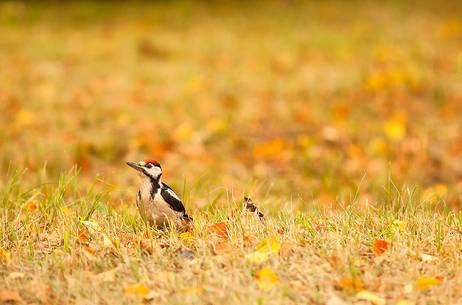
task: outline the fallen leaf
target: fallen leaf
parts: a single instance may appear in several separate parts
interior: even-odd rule
[[[86,231],[83,229],[79,229],[78,234],[78,236],[77,241],[82,244],[88,244],[90,242],[90,238]]]
[[[217,235],[222,238],[227,238],[229,237],[229,233],[228,224],[225,222],[219,222],[221,223],[217,223],[210,226],[209,227],[208,229],[210,233],[213,233]]]
[[[213,243],[212,245],[212,249],[215,255],[221,255],[230,252],[232,249],[232,247],[229,242],[225,241],[220,241],[222,242]]]
[[[278,253],[280,249],[280,245],[277,239],[273,238],[266,238],[262,240],[257,247],[257,251],[261,252],[274,253]]]
[[[428,254],[422,253],[420,253],[420,259],[424,262],[432,262],[438,260],[438,257],[433,256]]]
[[[293,249],[293,245],[287,242],[283,242],[280,247],[279,252],[280,257],[285,259],[289,257],[294,251]]]
[[[0,261],[5,263],[7,264],[11,262],[11,254],[6,250],[2,248],[0,248]]]
[[[342,278],[339,282],[338,284],[342,290],[343,290],[348,293],[353,293],[358,292],[364,290],[364,285],[361,279],[355,278]]]
[[[386,135],[390,140],[395,141],[399,141],[403,139],[406,135],[406,117],[405,113],[400,112],[396,114],[384,124],[384,131]]]
[[[1,291],[0,289],[0,302],[4,303],[2,302],[18,303],[22,302],[22,299],[18,292],[13,290],[2,289]]]
[[[21,272],[12,272],[8,274],[8,278],[12,280],[23,278],[25,277],[25,274]]]
[[[191,287],[189,288],[182,288],[181,291],[183,294],[201,294],[203,292],[203,288],[201,287]]]
[[[384,253],[389,247],[389,243],[386,240],[378,239],[374,241],[373,246],[373,250],[376,255],[380,255]]]
[[[153,244],[151,239],[142,239],[140,242],[140,248],[150,254],[152,254],[154,251]]]
[[[87,246],[82,249],[83,253],[87,259],[92,260],[96,259],[96,250],[93,248],[89,246]]]
[[[283,154],[285,149],[286,149],[286,144],[284,140],[280,138],[278,138],[256,145],[253,149],[253,156],[257,159],[268,158],[277,157]]]
[[[272,289],[279,281],[279,279],[277,275],[269,268],[265,267],[257,271],[255,276],[257,285],[261,290],[268,291]]]
[[[393,225],[398,228],[399,231],[403,231],[405,229],[406,223],[404,221],[400,220],[394,220]]]
[[[104,282],[114,282],[115,280],[115,270],[109,270],[104,272],[103,272],[96,275],[96,277],[99,281]]]
[[[434,286],[440,285],[442,282],[442,280],[435,277],[423,277],[417,279],[416,284],[417,289],[421,291],[426,290]]]
[[[273,254],[277,254],[279,252],[280,248],[279,242],[274,238],[265,238],[260,242],[255,251],[246,255],[245,258],[249,261],[256,264],[260,264],[264,262],[269,259],[269,256]]]
[[[24,207],[26,211],[30,212],[34,212],[34,211],[38,210],[39,204],[37,200],[31,200],[27,202]]]
[[[363,291],[358,292],[356,296],[357,298],[361,300],[365,300],[370,302],[376,305],[383,305],[386,303],[385,299],[371,292],[365,290],[361,290]]]
[[[194,239],[193,235],[189,232],[182,232],[184,233],[180,233],[179,236],[180,239],[188,241],[192,241]]]
[[[331,294],[329,298],[326,303],[326,305],[347,305],[347,303],[341,299],[336,295],[335,294]]]
[[[416,303],[412,301],[406,300],[400,300],[395,304],[398,305],[415,305]]]
[[[260,264],[268,260],[269,256],[266,252],[264,253],[256,251],[245,255],[245,259],[252,263],[256,264]]]
[[[145,296],[149,293],[150,289],[142,284],[136,284],[130,286],[125,289],[125,293],[129,295],[135,295],[140,297],[144,297]]]

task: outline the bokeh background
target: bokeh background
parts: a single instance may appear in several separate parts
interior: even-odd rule
[[[223,198],[241,198],[245,193],[279,207],[307,210],[312,203],[329,206],[357,202],[362,205],[380,204],[390,187],[400,190],[405,185],[426,203],[457,208],[461,206],[462,172],[462,4],[455,1],[438,2],[386,1],[298,1],[204,2],[160,1],[137,3],[77,3],[1,2],[0,7],[0,170],[3,182],[16,170],[26,170],[21,182],[32,186],[43,180],[55,181],[60,174],[76,166],[80,169],[79,186],[83,190],[91,187],[110,194],[107,199],[115,206],[132,201],[136,187],[135,174],[125,165],[125,161],[156,158],[163,164],[165,179],[175,187],[191,208],[203,208],[213,203],[219,205]]]

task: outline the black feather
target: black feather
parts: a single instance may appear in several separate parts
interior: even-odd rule
[[[184,218],[184,216],[188,217],[185,211],[185,210],[184,206],[181,200],[171,194],[170,192],[174,192],[167,184],[163,183],[161,185],[161,190],[160,194],[165,201],[169,204],[172,209],[178,212],[182,212]]]

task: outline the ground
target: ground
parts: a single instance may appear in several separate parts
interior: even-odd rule
[[[462,304],[462,196],[462,5],[455,3],[423,3],[355,1],[219,2],[201,4],[189,2],[40,4],[9,1],[0,4],[0,302],[31,304],[386,304]],[[134,203],[139,178],[124,162],[155,158],[164,166],[164,180],[178,192],[194,222],[190,231],[149,229],[142,221]],[[242,210],[245,195],[250,195],[265,215],[265,223]]]

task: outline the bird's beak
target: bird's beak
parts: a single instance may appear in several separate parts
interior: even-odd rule
[[[133,168],[138,171],[142,171],[142,167],[141,166],[134,162],[126,162],[127,165]]]

